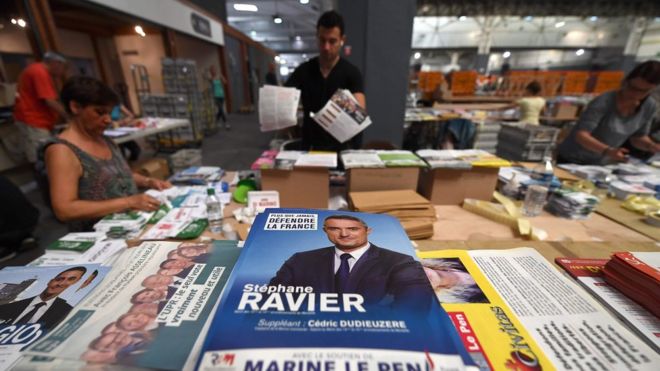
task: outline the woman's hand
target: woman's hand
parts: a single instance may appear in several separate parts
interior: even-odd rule
[[[148,183],[148,187],[154,189],[159,190],[159,191],[164,189],[171,188],[172,184],[168,181],[161,180],[154,178],[149,178]]]
[[[142,193],[143,194],[138,194],[127,197],[128,204],[128,208],[133,210],[146,211],[154,211],[158,209],[160,205],[160,201],[146,194]]]

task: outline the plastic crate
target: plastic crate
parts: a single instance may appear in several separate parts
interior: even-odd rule
[[[546,156],[551,156],[554,148],[554,144],[530,144],[526,146],[511,147],[511,146],[504,145],[500,142],[497,147],[496,155],[507,160],[518,161],[532,161],[530,162],[542,161]]]
[[[499,132],[500,142],[505,141],[524,145],[534,143],[554,143],[556,140],[559,133],[559,129],[535,125],[525,124],[502,124]]]

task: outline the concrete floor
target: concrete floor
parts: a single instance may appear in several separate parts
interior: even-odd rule
[[[261,133],[259,129],[258,116],[255,112],[251,114],[232,114],[227,117],[231,126],[228,131],[222,124],[218,131],[204,139],[202,147],[203,166],[219,166],[228,170],[237,170],[248,169],[254,160],[265,150],[269,149],[270,142],[275,137],[275,133]],[[24,265],[43,254],[44,248],[67,233],[66,225],[57,221],[50,209],[44,204],[39,190],[35,189],[25,195],[41,212],[39,223],[34,233],[39,242],[39,247],[35,249],[21,253],[13,259],[0,263],[0,267],[15,265]],[[148,149],[144,148],[140,159],[148,158],[150,154]]]

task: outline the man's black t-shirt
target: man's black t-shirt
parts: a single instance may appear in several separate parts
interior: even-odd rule
[[[310,117],[310,112],[318,112],[330,99],[337,89],[346,89],[353,93],[364,93],[362,73],[353,65],[341,57],[337,63],[326,78],[321,75],[318,56],[300,65],[293,73],[286,83],[286,86],[297,88],[301,90],[301,96],[304,112],[302,147],[305,149],[339,151],[344,149],[359,148],[361,140],[361,133],[343,144],[338,141]]]

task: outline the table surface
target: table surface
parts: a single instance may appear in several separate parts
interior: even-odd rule
[[[495,96],[485,95],[483,96],[452,96],[443,98],[442,102],[453,103],[489,103],[512,102],[521,98],[522,97],[515,97]]]
[[[614,252],[625,251],[659,251],[660,248],[656,242],[628,242],[624,243],[616,242],[567,242],[569,241],[555,242],[523,241],[440,241],[425,240],[413,242],[417,250],[425,251],[451,249],[470,250],[477,250],[482,249],[486,250],[507,249],[519,247],[528,247],[533,248],[554,264],[554,259],[558,257],[583,258],[609,258]]]
[[[660,241],[660,227],[653,226],[644,222],[644,215],[627,210],[621,207],[622,200],[608,198],[601,201],[596,211],[598,213],[637,232],[638,232],[656,241]]]
[[[188,119],[170,118],[157,118],[157,126],[144,129],[136,131],[124,136],[113,138],[113,141],[117,144],[119,144],[138,139],[144,137],[157,134],[177,128],[188,126],[190,125],[190,121]]]

